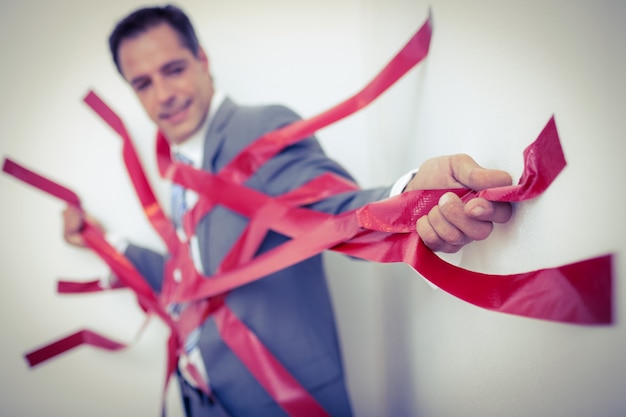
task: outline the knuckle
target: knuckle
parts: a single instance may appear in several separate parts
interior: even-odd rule
[[[426,239],[431,239],[433,234],[432,228],[431,228],[426,216],[422,216],[424,217],[419,218],[417,222],[416,223],[416,230],[420,237],[425,240]]]
[[[430,224],[426,216],[424,216],[417,221],[416,228],[417,233],[424,242],[429,248],[433,250],[437,250],[436,248],[440,246],[443,242],[434,230]]]
[[[460,245],[464,244],[466,239],[463,233],[457,229],[449,227],[442,230],[438,231],[439,235],[443,241],[450,245]]]
[[[473,160],[468,154],[464,153],[461,153],[453,155],[451,157],[455,163],[462,164],[470,162],[473,162]]]

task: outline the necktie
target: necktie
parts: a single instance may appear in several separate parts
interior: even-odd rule
[[[182,229],[182,219],[184,214],[188,208],[186,200],[186,191],[184,187],[173,182],[171,192],[171,206],[172,220],[177,229]],[[180,162],[187,164],[191,164],[191,161],[187,158],[180,154],[175,154],[174,159]]]

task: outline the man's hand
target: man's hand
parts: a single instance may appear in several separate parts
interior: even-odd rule
[[[452,253],[457,252],[466,244],[476,240],[482,240],[488,237],[493,228],[493,223],[505,223],[511,218],[512,208],[509,203],[491,202],[482,198],[475,198],[466,203],[453,193],[446,193],[441,197],[437,206],[433,207],[429,213],[418,220],[416,224],[417,231],[424,242],[431,250]],[[452,188],[469,188],[476,191],[494,187],[511,185],[512,177],[504,171],[481,168],[469,155],[460,154],[435,158],[426,161],[406,187],[404,191]]]
[[[87,246],[81,234],[83,228],[86,220],[95,225],[101,228],[98,222],[78,207],[69,205],[63,212],[63,219],[64,227],[63,236],[66,242],[77,247],[85,247]]]

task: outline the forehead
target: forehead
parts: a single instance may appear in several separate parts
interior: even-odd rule
[[[122,73],[127,80],[134,78],[141,75],[148,75],[153,72],[158,70],[164,65],[171,61],[179,59],[188,58],[193,56],[190,50],[184,46],[177,32],[168,24],[164,23],[150,28],[136,36],[122,41],[118,51],[120,67]]]

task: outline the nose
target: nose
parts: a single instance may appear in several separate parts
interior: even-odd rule
[[[174,101],[175,94],[174,90],[170,84],[164,79],[159,79],[154,81],[154,83],[156,98],[158,100],[159,104],[167,106],[170,103]]]

